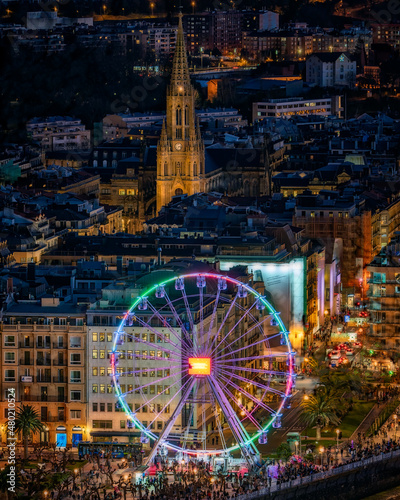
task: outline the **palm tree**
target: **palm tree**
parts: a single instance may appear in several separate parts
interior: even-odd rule
[[[331,423],[335,425],[339,424],[339,418],[337,414],[338,410],[340,407],[340,401],[336,394],[329,391],[319,390],[316,394],[303,400],[301,404],[303,410],[301,416],[302,419],[307,426],[311,427],[316,426],[316,438],[321,440],[321,429]]]
[[[40,420],[39,416],[36,410],[31,406],[22,404],[17,410],[16,414],[15,423],[15,427],[14,432],[21,432],[24,445],[24,459],[27,460],[28,456],[28,440],[31,433],[35,433],[43,430],[44,427]]]

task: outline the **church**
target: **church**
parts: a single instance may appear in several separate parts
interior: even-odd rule
[[[145,141],[130,142],[128,137],[105,142],[95,148],[90,164],[94,172],[101,175],[100,203],[123,206],[123,230],[128,233],[141,233],[143,223],[156,215],[176,196],[191,195],[202,192],[218,192],[230,196],[257,197],[270,194],[270,179],[274,164],[273,153],[269,152],[263,136],[249,137],[243,140],[232,136],[230,142],[224,141],[225,133],[224,128],[213,132],[213,140],[205,147],[195,111],[195,91],[191,83],[182,22],[182,15],[180,15],[172,72],[166,98],[166,114],[157,145],[147,145]]]
[[[218,191],[233,196],[259,196],[267,192],[266,168],[268,163],[265,153],[252,147],[225,147],[219,144],[211,146],[205,150],[198,123],[195,117],[194,90],[191,84],[182,21],[182,14],[180,14],[171,80],[167,92],[166,115],[157,149],[156,212],[171,201],[172,197],[185,194],[190,195],[200,192]]]

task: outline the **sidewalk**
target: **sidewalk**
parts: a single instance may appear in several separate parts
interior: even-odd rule
[[[375,405],[366,416],[350,437],[349,439],[355,441],[360,433],[362,435],[367,432],[376,419],[384,409],[388,403],[378,405],[377,402]]]

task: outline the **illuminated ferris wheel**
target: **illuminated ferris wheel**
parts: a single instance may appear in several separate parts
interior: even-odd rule
[[[258,460],[258,444],[266,444],[269,427],[280,427],[283,409],[290,406],[290,399],[294,384],[294,361],[289,336],[279,314],[262,294],[248,285],[228,276],[211,273],[193,273],[167,279],[153,286],[136,298],[124,317],[115,335],[111,359],[112,378],[119,406],[127,415],[129,425],[141,431],[141,441],[153,445],[146,463],[151,463],[158,453],[171,453],[196,456],[205,460],[207,456],[222,454],[226,457],[238,450],[251,465]]]

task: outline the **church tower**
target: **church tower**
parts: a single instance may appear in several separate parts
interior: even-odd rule
[[[199,125],[196,121],[194,101],[194,90],[191,84],[186,53],[182,21],[182,14],[180,14],[171,80],[167,92],[167,102],[166,119],[163,125],[161,135],[157,149],[157,186],[156,193],[157,211],[170,202],[173,195],[186,194],[191,195],[195,193],[204,191],[204,175],[205,171],[204,148],[200,133]]]

